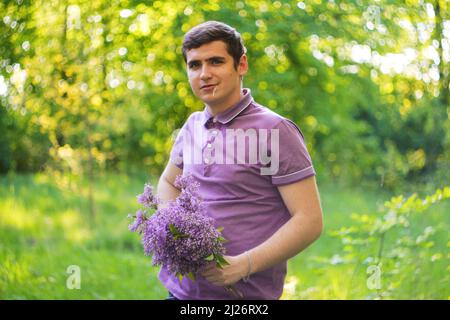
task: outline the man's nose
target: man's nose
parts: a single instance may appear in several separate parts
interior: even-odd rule
[[[202,68],[200,76],[201,80],[205,80],[211,78],[211,75],[209,67],[205,64],[202,67]]]

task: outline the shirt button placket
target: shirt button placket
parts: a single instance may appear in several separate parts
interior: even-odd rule
[[[211,154],[212,144],[214,141],[218,133],[218,129],[217,120],[215,117],[212,120],[213,123],[211,124],[210,129],[214,129],[211,133],[212,136],[207,140],[206,147],[208,150],[207,154]],[[204,171],[203,169],[204,176],[209,176],[210,174],[211,169],[212,161],[209,157],[205,157],[204,162]]]

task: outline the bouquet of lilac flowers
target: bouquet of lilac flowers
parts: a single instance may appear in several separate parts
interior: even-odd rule
[[[228,264],[224,258],[225,248],[223,244],[226,240],[221,236],[221,228],[217,229],[214,226],[214,220],[206,215],[204,206],[198,193],[199,185],[190,174],[184,177],[178,176],[174,185],[181,190],[181,194],[176,200],[169,203],[167,207],[159,209],[157,207],[160,201],[153,193],[153,187],[149,184],[145,185],[144,192],[137,197],[139,203],[143,205],[143,209],[136,212],[133,223],[129,225],[130,231],[141,233],[145,255],[152,255],[152,264],[166,267],[170,273],[177,275],[181,282],[184,275],[195,281],[195,274],[212,261],[216,261],[218,268]]]

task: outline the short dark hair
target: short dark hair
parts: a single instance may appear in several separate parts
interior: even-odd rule
[[[224,23],[216,21],[208,21],[194,27],[185,34],[182,47],[184,61],[187,62],[187,51],[201,46],[208,43],[219,40],[224,42],[227,47],[227,52],[233,57],[234,63],[234,68],[237,69],[241,56],[246,53],[246,49],[243,43],[240,33],[238,32],[232,27]]]

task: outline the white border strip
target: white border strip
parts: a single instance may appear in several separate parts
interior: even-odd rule
[[[312,168],[313,167],[312,165],[308,167],[296,172],[292,173],[282,176],[272,176],[272,179],[279,179],[291,176],[302,172],[308,170]]]

